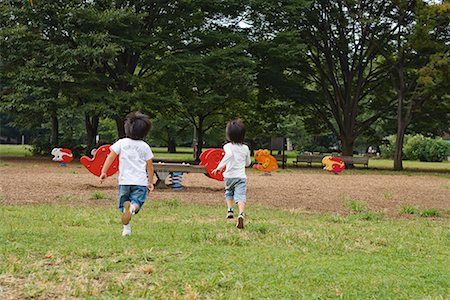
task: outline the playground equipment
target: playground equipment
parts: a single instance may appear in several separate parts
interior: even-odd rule
[[[345,169],[345,164],[343,160],[341,158],[337,157],[329,156],[325,156],[322,160],[322,164],[324,164],[325,165],[324,170],[327,170],[334,173],[335,174],[337,174],[341,172]]]
[[[73,160],[73,155],[71,150],[67,148],[54,148],[51,152],[51,153],[54,157],[52,160],[60,163],[61,166],[65,166],[65,165]]]
[[[257,162],[257,164],[253,165],[253,168],[260,171],[263,171],[265,175],[269,175],[272,173],[269,173],[278,169],[278,164],[275,158],[271,154],[270,156],[270,151],[266,149],[262,150],[263,149],[258,149],[260,150],[255,151],[254,158]]]
[[[200,156],[200,165],[205,167],[205,168],[207,172],[207,176],[213,179],[220,181],[224,181],[223,172],[224,172],[226,168],[222,169],[221,171],[214,174],[212,174],[212,171],[217,168],[217,167],[225,154],[224,150],[222,149],[206,149]]]
[[[201,173],[211,178],[219,181],[223,181],[223,172],[225,168],[220,172],[215,173],[217,174],[212,174],[212,170],[216,169],[224,155],[224,150],[220,149],[206,149],[200,156],[200,165],[192,165],[184,163],[169,163],[161,162],[153,164],[155,174],[157,178],[156,187],[159,188],[165,188],[168,186],[173,186],[174,173],[177,174],[176,184],[176,188],[182,189],[181,181],[182,183],[180,174],[187,173]],[[172,179],[172,185],[166,185],[165,182],[169,175]]]
[[[183,173],[181,172],[172,172],[171,175],[171,183],[170,185],[173,190],[182,190],[183,186],[182,185],[182,177]]]
[[[154,170],[157,180],[156,187],[161,188],[171,187],[176,190],[182,189],[182,177],[183,173],[202,173],[215,180],[223,181],[223,172],[225,168],[220,172],[212,175],[212,170],[216,169],[224,155],[224,151],[221,149],[208,149],[201,154],[200,158],[201,162],[200,165],[192,165],[184,163],[169,163],[163,162],[153,163]],[[81,157],[80,161],[86,168],[90,172],[96,176],[100,176],[102,168],[107,157],[110,152],[110,145],[103,145],[96,150],[92,158],[85,156]],[[119,167],[119,156],[117,156],[110,167],[107,171],[107,176],[110,176],[117,172]],[[165,182],[170,175],[171,183],[166,185]]]
[[[110,148],[110,144],[104,145],[98,148],[95,152],[92,159],[87,156],[80,157],[80,162],[85,166],[87,170],[96,176],[100,176],[102,168],[106,159],[108,155],[111,151]],[[112,175],[118,171],[119,163],[119,157],[117,156],[106,173],[108,177]]]

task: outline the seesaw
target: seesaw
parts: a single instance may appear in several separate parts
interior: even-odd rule
[[[212,170],[216,169],[224,154],[223,149],[207,149],[200,156],[200,165],[193,165],[182,163],[153,162],[154,173],[157,179],[156,186],[158,188],[166,188],[172,185],[164,183],[170,175],[173,185],[175,185],[174,181],[177,182],[176,186],[181,190],[181,175],[184,173],[201,173],[211,178],[219,181],[223,181],[223,174],[224,169],[216,174],[212,174]],[[111,153],[109,149],[110,145],[103,145],[94,154],[93,158],[83,156],[80,160],[87,170],[96,176],[100,176],[101,170],[108,154]],[[119,160],[118,157],[107,171],[107,175],[110,176],[118,171]]]
[[[200,156],[200,165],[193,165],[182,163],[169,163],[161,162],[153,164],[155,176],[157,177],[156,188],[166,188],[169,186],[175,187],[175,189],[181,189],[181,175],[184,173],[201,173],[213,179],[220,181],[224,181],[223,174],[224,169],[216,174],[212,174],[212,171],[217,168],[217,167],[224,155],[224,151],[221,149],[206,149]],[[168,185],[165,182],[170,175],[172,183]]]

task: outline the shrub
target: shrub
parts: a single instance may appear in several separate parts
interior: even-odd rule
[[[395,141],[396,137],[395,135],[391,135],[389,136],[384,138],[384,142],[381,146],[380,144],[380,154],[382,158],[387,159],[393,159],[395,151]]]
[[[380,146],[380,154],[382,158],[387,159],[394,159],[395,149],[396,135],[389,135],[383,139],[384,143]],[[408,143],[410,139],[414,137],[415,136],[409,135],[405,135],[404,138],[404,146]],[[406,155],[403,159],[409,159]]]
[[[408,140],[404,147],[404,152],[407,157],[412,160],[417,160],[429,162],[440,162],[444,160],[450,153],[450,145],[445,141],[439,138],[434,139],[425,137],[421,135],[417,135]]]

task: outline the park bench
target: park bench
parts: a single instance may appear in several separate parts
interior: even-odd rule
[[[295,165],[298,165],[299,162],[305,162],[309,164],[310,167],[314,161],[315,162],[321,163],[324,156],[325,155],[298,155],[296,158],[296,160],[294,162]]]
[[[363,164],[367,169],[368,167],[369,157],[365,156],[364,157],[358,156],[339,156],[344,162],[346,164]]]
[[[279,154],[272,154],[272,155],[277,161],[282,162],[283,162],[283,155]],[[284,155],[284,163],[286,166],[287,160],[287,155]]]
[[[168,176],[173,172],[190,173],[199,173],[208,174],[204,166],[196,165],[185,164],[175,163],[154,163],[153,165],[155,176],[156,174],[157,181],[155,186],[158,188],[166,188],[165,181]]]

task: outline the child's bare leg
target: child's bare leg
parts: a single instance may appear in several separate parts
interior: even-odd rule
[[[245,202],[240,201],[239,203],[238,201],[239,213],[239,214],[243,214],[245,209]]]
[[[240,201],[238,202],[237,202],[239,209],[239,214],[236,226],[237,228],[242,229],[244,228],[244,218],[245,202],[241,201]]]
[[[226,200],[227,204],[228,211],[229,210],[232,208],[233,208],[234,202],[233,200],[232,200]]]

